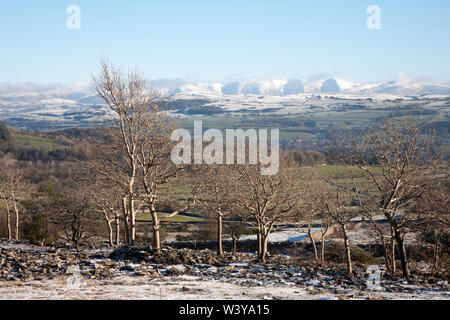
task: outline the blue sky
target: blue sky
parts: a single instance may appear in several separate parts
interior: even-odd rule
[[[253,78],[302,78],[323,73],[342,78],[373,81],[393,79],[398,72],[440,80],[450,80],[450,1],[446,0],[369,0],[319,0],[313,1],[215,0],[203,1],[149,0],[145,1],[99,0],[46,1],[0,0],[0,82],[34,82],[41,83],[72,82],[88,82],[101,56],[106,56],[116,64],[139,68],[149,79],[178,78],[189,81],[223,81]],[[369,5],[378,5],[381,10],[381,30],[369,30],[366,26],[367,15],[366,10]],[[81,30],[67,30],[67,7],[72,4],[81,7]]]

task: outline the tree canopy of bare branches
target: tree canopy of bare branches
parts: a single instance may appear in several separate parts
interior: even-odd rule
[[[302,179],[297,167],[293,167],[283,163],[277,174],[271,175],[260,175],[260,164],[255,165],[249,164],[234,166],[233,183],[233,202],[236,208],[236,212],[241,218],[249,223],[253,224],[256,229],[258,246],[257,249],[259,262],[266,262],[269,235],[277,224],[289,222],[294,219],[299,202],[298,197],[299,189]]]
[[[94,88],[96,92],[103,100],[112,113],[112,124],[107,129],[110,144],[103,145],[104,152],[97,152],[101,163],[92,165],[96,170],[114,181],[123,189],[122,206],[127,242],[134,242],[136,238],[136,214],[143,205],[149,210],[152,217],[154,240],[154,247],[159,250],[161,246],[159,233],[160,229],[160,219],[156,209],[156,203],[160,195],[160,190],[165,188],[186,169],[182,166],[177,166],[172,163],[170,156],[173,145],[171,134],[175,126],[174,120],[167,116],[165,102],[157,91],[147,88],[146,81],[141,73],[135,70],[125,72],[104,60],[100,64],[100,70],[99,75],[93,78]],[[197,191],[193,190],[192,197],[186,198],[186,205],[179,209],[172,212],[169,216],[173,216],[187,211],[195,203]]]
[[[419,201],[427,187],[434,182],[440,173],[434,165],[431,149],[433,136],[424,133],[422,124],[417,124],[411,119],[404,117],[391,120],[386,119],[382,127],[368,132],[360,138],[353,137],[346,147],[342,145],[342,160],[351,167],[352,174],[356,171],[362,172],[372,187],[370,191],[366,193],[365,197],[361,196],[361,189],[355,179],[355,187],[359,196],[358,200],[368,216],[382,214],[390,224],[393,237],[397,245],[403,274],[407,278],[410,273],[408,268],[404,238],[408,231],[408,225],[415,217],[416,212],[411,209],[415,202]]]

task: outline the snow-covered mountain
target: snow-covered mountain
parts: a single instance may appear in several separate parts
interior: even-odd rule
[[[409,78],[400,72],[396,80],[383,82],[357,82],[346,79],[324,77],[320,79],[287,79],[255,80],[237,81],[226,83],[208,83],[184,84],[174,89],[169,90],[168,88],[158,87],[162,92],[168,92],[171,94],[204,94],[206,93],[224,95],[250,95],[281,96],[303,94],[303,93],[312,94],[328,93],[357,94],[365,95],[370,94],[384,94],[404,96],[409,95],[446,95],[450,94],[450,82],[439,82],[427,80],[419,78]]]
[[[272,104],[296,104],[315,96],[338,96],[354,99],[369,97],[375,100],[393,99],[407,97],[450,95],[450,82],[439,82],[418,78],[409,77],[400,72],[395,80],[383,82],[359,82],[338,78],[331,78],[325,75],[306,79],[283,79],[261,80],[256,79],[226,83],[212,82],[188,83],[179,79],[173,80],[167,79],[149,81],[149,85],[174,99],[201,99],[218,102],[219,108],[225,106],[232,111],[242,105],[251,105],[256,108],[266,108]],[[100,98],[94,94],[89,84],[41,85],[28,83],[16,84],[0,83],[0,119],[13,119],[19,117],[26,117],[32,119],[43,119],[49,121],[62,118],[68,121],[77,121],[82,118],[91,121],[101,121],[108,113]]]
[[[450,96],[450,83],[411,78],[400,73],[395,80],[377,83],[369,82],[357,82],[345,79],[323,76],[306,79],[283,79],[261,80],[257,79],[224,83],[213,82],[190,83],[180,80],[157,80],[149,81],[148,85],[171,98],[171,113],[177,117],[186,117],[190,115],[217,115],[236,112],[240,114],[257,111],[289,113],[293,112],[297,114],[338,110],[352,110],[352,108],[381,108],[384,101],[398,101],[407,103],[417,101],[432,104],[437,101],[441,101],[439,105],[446,107]],[[19,127],[38,129],[60,128],[70,126],[91,126],[111,118],[113,115],[88,84],[58,85],[19,84],[15,85],[0,83],[0,122]]]
[[[149,81],[149,85],[161,91],[162,94],[174,96],[178,94],[187,95],[251,95],[274,96],[283,96],[303,94],[328,94],[337,93],[342,94],[371,95],[383,94],[404,96],[413,95],[450,95],[450,82],[441,82],[409,77],[400,72],[394,80],[383,82],[357,82],[340,78],[332,78],[325,76],[302,79],[280,79],[262,80],[256,79],[221,83],[213,82],[188,83],[178,79],[174,80],[155,80]],[[52,85],[39,85],[27,83],[23,84],[14,84],[0,83],[0,106],[15,103],[40,103],[44,104],[63,103],[98,104],[102,102],[94,94],[88,84]]]

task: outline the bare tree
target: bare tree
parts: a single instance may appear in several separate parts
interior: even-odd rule
[[[428,187],[420,201],[416,202],[412,210],[414,210],[418,215],[417,219],[413,220],[410,225],[411,229],[421,233],[421,236],[424,241],[432,244],[434,255],[433,270],[436,271],[438,269],[441,255],[447,249],[448,251],[448,242],[450,223],[450,183],[447,165],[446,172],[442,177],[437,180],[434,184]]]
[[[87,235],[86,230],[89,225],[93,223],[93,218],[90,214],[94,211],[91,204],[91,191],[87,188],[85,188],[81,185],[75,185],[75,186],[62,190],[59,195],[54,204],[57,210],[57,222],[64,231],[67,239],[79,250],[80,242]]]
[[[7,227],[7,236],[8,240],[12,240],[12,236],[11,217],[10,204],[9,199],[5,191],[0,190],[0,198],[5,206],[6,217]]]
[[[108,237],[110,246],[118,246],[120,242],[120,221],[122,214],[122,190],[114,185],[108,187],[99,183],[97,183],[90,187],[93,191],[92,197],[90,197],[90,200],[93,205],[104,217],[107,224],[108,230]]]
[[[361,214],[359,207],[355,206],[356,196],[353,192],[349,191],[342,187],[338,186],[334,188],[334,189],[323,202],[324,210],[326,213],[338,226],[343,235],[343,239],[345,252],[345,259],[349,276],[352,276],[352,270],[351,253],[348,233],[347,228],[348,225],[352,219]]]
[[[21,208],[20,199],[24,197],[24,193],[30,189],[30,185],[26,180],[24,176],[24,171],[19,166],[16,160],[6,158],[1,161],[0,166],[0,197],[3,201],[6,207],[7,217],[8,239],[12,238],[11,229],[11,220],[10,213],[12,208],[15,214],[14,238],[19,241],[19,235],[20,217],[19,213]]]
[[[85,168],[86,170],[82,173],[84,182],[89,185],[98,187],[99,199],[95,199],[96,193],[92,193],[92,201],[97,203],[97,207],[103,212],[99,206],[101,202],[101,207],[116,208],[118,201],[121,214],[121,219],[115,216],[116,212],[108,211],[114,216],[116,231],[116,237],[118,237],[120,226],[120,219],[123,223],[124,235],[124,243],[131,243],[131,237],[129,223],[129,210],[127,210],[128,194],[129,187],[128,178],[129,168],[126,155],[122,152],[121,144],[120,131],[117,127],[109,127],[104,129],[98,137],[92,138],[88,141],[89,153],[89,160]],[[115,196],[114,200],[107,194],[111,192]],[[120,242],[116,240],[116,245]]]
[[[368,220],[372,229],[375,239],[379,241],[384,250],[384,256],[386,268],[390,271],[391,274],[395,274],[396,270],[395,247],[395,241],[394,237],[393,226],[389,223],[388,232],[386,232],[386,228],[379,220],[379,213],[377,201],[376,197],[371,197],[365,196],[363,200],[363,193],[359,188],[355,175],[355,171],[360,171],[349,165],[348,172],[352,179],[355,192],[356,192],[358,203],[362,210],[362,217]],[[372,191],[366,190],[366,194]]]
[[[237,244],[240,238],[245,231],[245,225],[243,221],[241,220],[240,216],[235,213],[231,211],[231,212],[228,213],[228,221],[224,224],[224,228],[225,232],[229,234],[232,240],[232,255],[235,256],[237,251]]]
[[[121,151],[120,157],[123,161],[123,167],[126,174],[126,179],[124,183],[126,187],[126,196],[123,200],[124,217],[129,217],[130,223],[128,233],[130,242],[134,242],[136,238],[136,219],[135,200],[137,193],[138,151],[143,148],[141,145],[153,128],[148,127],[148,121],[147,117],[149,110],[153,110],[155,98],[157,98],[157,92],[147,89],[146,82],[142,75],[137,70],[125,72],[104,60],[100,61],[100,68],[99,75],[93,78],[93,83],[94,89],[112,112],[113,116],[113,126],[118,129],[111,132],[114,133],[112,142],[117,143],[118,150]]]
[[[198,177],[197,182],[202,191],[201,190],[199,202],[203,205],[202,206],[215,216],[217,225],[217,253],[219,256],[223,256],[223,219],[225,215],[230,213],[230,199],[231,186],[229,176],[230,178],[230,171],[227,165],[204,165],[200,174]],[[232,232],[233,241],[235,238],[237,233]],[[231,231],[238,231],[234,229]]]
[[[302,194],[300,195],[303,201],[301,207],[299,219],[304,220],[307,226],[307,233],[313,248],[314,259],[318,262],[322,264],[325,262],[325,237],[329,230],[332,223],[329,218],[323,205],[323,201],[326,197],[329,187],[317,172],[313,172],[304,183]],[[320,257],[317,249],[316,240],[313,234],[313,229],[314,225],[320,232],[321,245],[320,250]]]
[[[258,260],[265,263],[268,250],[268,240],[269,234],[273,231],[277,224],[290,221],[294,218],[296,209],[298,205],[299,182],[302,180],[299,175],[297,167],[281,166],[277,174],[271,175],[260,175],[260,164],[254,165],[250,164],[234,166],[234,184],[235,196],[233,200],[236,207],[234,211],[249,223],[255,226],[257,233],[257,244]]]
[[[156,208],[158,201],[162,199],[162,193],[171,194],[181,193],[177,189],[178,182],[182,181],[189,186],[186,179],[192,178],[193,167],[184,165],[175,165],[171,160],[171,154],[174,144],[171,140],[171,135],[175,125],[172,119],[168,118],[167,114],[165,113],[160,101],[154,101],[148,105],[146,113],[142,115],[142,122],[148,133],[141,138],[141,142],[137,147],[137,162],[139,173],[139,177],[142,184],[142,192],[140,192],[141,197],[152,217],[153,239],[153,245],[155,249],[159,251],[161,247],[160,232],[161,225],[159,216]],[[175,204],[178,208],[165,217],[169,218],[187,212],[196,203],[199,187],[191,183],[190,188],[188,192],[187,199],[183,199],[183,204]]]
[[[373,187],[366,197],[368,203],[376,203],[377,211],[385,217],[391,227],[392,237],[397,245],[403,276],[408,278],[410,273],[408,268],[405,244],[405,236],[409,232],[408,225],[411,220],[415,218],[415,212],[409,209],[415,202],[419,201],[427,187],[435,181],[438,175],[436,171],[431,169],[432,159],[430,153],[434,137],[423,133],[423,125],[414,123],[410,118],[396,118],[392,121],[385,120],[382,127],[367,133],[360,139],[351,139],[350,148],[344,151],[343,158],[347,164],[356,166],[359,170],[363,172],[367,180]],[[362,203],[363,207],[370,207]]]
[[[160,220],[156,210],[156,205],[161,189],[167,188],[167,184],[171,182],[182,174],[186,168],[174,165],[170,158],[171,151],[174,144],[171,140],[171,134],[175,126],[174,121],[168,117],[165,107],[165,102],[157,91],[147,88],[146,81],[138,71],[130,71],[126,74],[113,65],[108,65],[107,61],[101,61],[100,75],[93,78],[94,87],[98,95],[103,99],[114,115],[113,130],[109,130],[111,139],[116,148],[109,163],[115,162],[113,166],[121,173],[120,177],[124,177],[123,187],[126,193],[122,199],[122,204],[125,227],[125,231],[129,236],[129,242],[134,242],[136,238],[136,214],[139,210],[135,206],[146,204],[152,216],[155,249],[160,250]],[[186,205],[179,209],[172,212],[169,217],[185,212],[195,203],[196,193],[194,189],[193,195],[186,200]]]

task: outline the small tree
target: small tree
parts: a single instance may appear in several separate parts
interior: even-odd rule
[[[121,201],[122,191],[117,186],[113,185],[108,188],[107,186],[97,183],[93,185],[92,184],[91,188],[93,192],[89,200],[92,204],[95,209],[102,214],[107,224],[108,230],[108,238],[110,246],[118,246],[120,242],[120,221],[122,214],[122,210]],[[115,238],[113,237],[115,232]],[[96,190],[94,193],[94,189]]]
[[[20,168],[18,162],[15,160],[6,158],[1,160],[0,165],[0,199],[2,199],[5,205],[7,214],[7,219],[8,239],[11,239],[11,222],[10,213],[11,207],[15,214],[15,218],[14,235],[16,240],[19,240],[19,235],[20,217],[19,213],[21,209],[21,204],[20,199],[24,198],[24,193],[28,191],[31,186],[25,178],[23,169]]]
[[[171,126],[167,126],[169,121],[161,120],[157,124],[148,126],[159,134],[148,135],[140,147],[138,154],[138,167],[140,171],[140,178],[143,187],[142,198],[152,217],[153,239],[153,246],[158,252],[161,248],[160,230],[161,226],[160,219],[156,208],[158,203],[162,198],[163,193],[175,197],[174,194],[180,193],[176,186],[182,180],[185,184],[187,178],[192,179],[194,168],[173,164],[170,158],[171,146],[173,145],[169,138],[170,130]],[[199,190],[199,186],[191,183],[190,189],[187,193],[187,198],[182,200],[183,204],[178,202],[174,205],[182,207],[173,211],[165,217],[169,218],[187,212],[196,202]]]
[[[223,245],[222,241],[223,233],[223,219],[226,214],[229,213],[231,196],[229,196],[231,191],[230,179],[230,168],[226,165],[204,165],[200,174],[197,180],[198,188],[201,189],[200,197],[199,201],[205,209],[215,217],[217,228],[216,236],[217,242],[217,256],[223,256]]]
[[[230,212],[228,217],[228,221],[224,224],[224,228],[225,232],[229,234],[232,240],[232,255],[235,256],[237,251],[237,244],[240,238],[246,231],[246,227],[244,223],[238,215],[232,212]]]
[[[441,256],[449,247],[450,241],[450,183],[447,169],[447,173],[437,180],[436,183],[428,187],[425,191],[421,201],[417,202],[412,209],[416,212],[418,216],[415,220],[411,221],[410,228],[420,233],[423,241],[432,244],[434,254],[433,271],[438,269]]]
[[[234,166],[233,196],[232,203],[236,206],[232,210],[241,216],[241,218],[254,226],[257,232],[257,244],[258,260],[265,263],[268,250],[268,239],[269,235],[278,224],[289,222],[295,217],[295,210],[298,206],[299,182],[302,180],[297,168],[288,166],[285,164],[281,166],[277,174],[271,175],[261,175],[260,165],[247,164]]]
[[[107,228],[111,228],[112,218],[115,222],[116,234],[116,244],[119,244],[120,222],[122,220],[124,232],[123,234],[125,243],[130,243],[131,239],[128,204],[129,185],[128,181],[129,167],[128,162],[124,159],[121,147],[119,129],[115,127],[109,127],[101,131],[99,136],[88,139],[89,159],[85,167],[81,166],[81,169],[86,169],[82,174],[82,178],[86,184],[98,190],[92,193],[91,202],[105,215],[105,219],[109,220]],[[136,211],[135,204],[133,201],[133,211]]]
[[[352,271],[351,252],[347,227],[351,220],[361,213],[360,209],[356,205],[355,207],[356,198],[355,194],[343,188],[338,186],[332,192],[331,191],[323,203],[325,213],[338,225],[343,235],[343,239],[345,251],[345,259],[349,276],[352,276]]]
[[[79,250],[80,240],[84,238],[87,234],[86,230],[89,224],[94,224],[93,209],[90,200],[90,191],[79,185],[74,188],[68,188],[61,192],[56,205],[59,210],[59,217],[57,222],[64,230],[66,238]]]
[[[318,262],[322,264],[325,262],[325,238],[331,225],[330,219],[323,205],[323,201],[326,197],[329,186],[322,180],[317,172],[313,172],[313,174],[306,179],[301,196],[303,200],[301,208],[299,211],[299,219],[304,220],[307,226],[307,233],[313,248],[314,259]],[[313,233],[313,226],[317,226],[320,231],[321,246],[320,255],[320,259]]]

